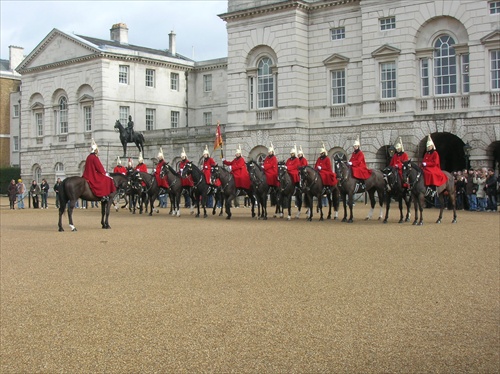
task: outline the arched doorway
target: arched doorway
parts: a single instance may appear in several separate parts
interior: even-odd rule
[[[465,144],[463,140],[451,133],[435,133],[431,134],[431,137],[439,154],[440,159],[441,169],[451,172],[462,170],[468,168],[466,155],[464,149]],[[420,141],[418,156],[422,159],[426,151],[427,136]]]
[[[493,168],[497,174],[498,176],[500,173],[500,141],[495,141],[488,146],[487,150],[487,154],[492,161],[489,165],[486,166]]]
[[[260,165],[262,165],[268,153],[268,149],[264,146],[260,145],[255,147],[249,152],[248,161],[253,160],[259,164]]]

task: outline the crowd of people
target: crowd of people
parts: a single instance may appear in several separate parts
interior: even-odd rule
[[[500,179],[496,177],[493,169],[484,167],[477,169],[465,169],[454,173],[454,179],[455,183],[457,200],[456,201],[457,209],[462,210],[485,212],[494,212],[498,211],[497,201],[498,193],[500,189]]]

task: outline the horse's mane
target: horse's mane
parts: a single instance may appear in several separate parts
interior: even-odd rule
[[[419,167],[417,163],[411,160],[403,162],[406,163],[408,163],[411,167],[411,168],[416,170],[418,172],[422,172],[421,168]]]

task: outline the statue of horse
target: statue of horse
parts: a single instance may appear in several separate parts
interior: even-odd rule
[[[218,178],[221,183],[220,187],[223,199],[226,215],[227,213],[226,219],[230,219],[232,215],[231,210],[231,204],[234,199],[242,193],[247,195],[250,199],[251,203],[251,207],[252,217],[255,217],[255,202],[256,200],[251,189],[249,190],[241,190],[237,191],[233,175],[226,169],[217,165],[211,167],[211,175],[212,183],[213,185]]]
[[[280,218],[283,218],[285,208],[288,211],[287,220],[291,220],[291,206],[292,198],[294,194],[295,190],[295,186],[292,181],[287,169],[285,162],[278,162],[278,179],[279,183],[278,192],[278,204],[280,208]],[[300,213],[300,207],[296,217],[298,218]]]
[[[258,205],[258,219],[267,220],[267,205],[268,195],[270,187],[268,186],[266,177],[264,171],[260,165],[259,165],[252,160],[246,163],[252,185],[253,194],[257,201]]]
[[[159,209],[154,207],[154,203],[157,199],[160,192],[160,188],[157,183],[155,176],[145,172],[135,171],[131,176],[131,183],[134,184],[144,182],[146,186],[144,193],[145,192],[149,201],[146,204],[146,213],[149,205],[149,216],[152,216],[153,211],[159,214]]]
[[[380,170],[372,170],[372,173],[370,177],[364,181],[364,185],[360,188],[357,187],[358,180],[352,176],[352,171],[351,167],[347,162],[336,156],[334,159],[335,170],[338,180],[338,186],[343,200],[344,214],[343,222],[353,223],[353,198],[355,193],[367,192],[370,199],[370,203],[371,207],[369,213],[365,219],[368,220],[372,218],[373,213],[376,203],[375,196],[375,192],[377,192],[380,207],[379,220],[381,220],[383,216],[383,208],[385,189],[385,182],[383,174]],[[350,216],[347,221],[347,210],[346,203],[349,207],[350,211]]]
[[[415,219],[412,225],[423,225],[423,210],[425,202],[425,193],[427,188],[424,183],[423,171],[418,166],[416,163],[410,160],[403,162],[403,180],[409,184],[409,190],[411,193],[414,201]],[[440,204],[440,212],[436,223],[441,223],[442,219],[442,215],[444,208],[444,196],[448,195],[453,211],[453,218],[452,223],[457,223],[457,218],[455,200],[456,200],[454,178],[449,172],[443,170],[443,172],[447,178],[447,182],[436,188]],[[420,217],[418,220],[417,207],[420,213]]]
[[[327,219],[331,219],[333,202],[336,196],[336,201],[335,206],[338,207],[338,199],[339,193],[336,185],[331,190],[325,189],[319,172],[310,166],[304,166],[299,168],[299,173],[303,192],[307,195],[307,203],[309,214],[307,220],[312,222],[313,214],[313,201],[316,196],[318,203],[318,209],[320,213],[320,221],[323,221],[322,199],[325,193],[328,201],[329,209]],[[337,213],[337,208],[334,209]]]
[[[196,217],[200,217],[200,197],[201,199],[201,203],[204,213],[204,218],[207,218],[206,205],[209,192],[209,186],[206,182],[205,176],[199,168],[190,161],[185,166],[182,172],[181,178],[185,178],[191,174],[194,184],[195,185],[191,188],[192,192],[192,199],[191,197],[192,205],[196,204],[197,212]]]
[[[387,223],[389,215],[390,205],[392,199],[398,200],[400,215],[400,219],[398,223],[409,222],[411,214],[410,212],[411,208],[411,197],[400,176],[397,168],[393,166],[388,166],[382,170],[383,175],[386,183],[386,212],[385,217],[383,223]],[[403,200],[406,205],[406,215],[405,220],[403,217]]]
[[[134,143],[140,152],[144,153],[144,137],[142,133],[134,131],[131,141],[129,138],[129,134],[126,128],[121,124],[120,120],[116,120],[114,128],[118,130],[120,134],[120,140],[122,144],[123,150],[123,157],[127,157],[126,155],[127,147],[127,143]]]
[[[81,198],[88,201],[101,201],[102,197],[95,196],[86,180],[82,177],[76,176],[65,178],[61,183],[58,196],[60,205],[59,212],[58,231],[64,231],[62,224],[62,217],[66,209],[67,205],[69,201],[68,212],[69,225],[72,231],[77,231],[72,218],[73,210],[78,199]],[[110,229],[109,221],[110,205],[116,193],[116,191],[110,194],[106,200],[101,202],[101,224],[103,229]]]

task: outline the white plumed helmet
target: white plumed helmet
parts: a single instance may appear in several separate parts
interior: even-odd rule
[[[323,142],[322,147],[321,149],[320,147],[320,154],[323,153],[327,154],[327,151],[325,146]]]
[[[303,155],[303,152],[302,147],[300,144],[297,155]]]
[[[139,153],[138,161],[139,163],[143,163],[144,161],[142,154],[142,152]]]
[[[241,149],[241,145],[238,145],[238,148],[236,149],[235,154],[240,154],[241,156],[242,153]]]
[[[159,160],[164,160],[164,156],[161,146],[158,154],[157,157]]]
[[[181,159],[183,159],[187,158],[187,156],[185,152],[184,147],[183,148],[181,154]]]
[[[208,148],[208,147],[206,144],[204,151],[203,150],[203,155],[207,155],[210,156]]]
[[[428,136],[427,144],[426,142],[426,147],[433,146],[435,149],[435,144],[433,142],[430,133]]]
[[[117,166],[120,165],[121,165],[121,160],[119,156],[117,158]]]
[[[401,152],[404,152],[404,149],[401,137],[399,137],[397,144],[395,146],[396,150],[401,150]]]
[[[294,147],[290,150],[290,154],[297,155],[297,148],[295,143],[294,142]]]
[[[94,139],[92,137],[91,146],[91,152],[92,152],[96,153],[94,152],[98,151],[98,147]]]
[[[272,143],[271,141],[270,146],[268,149],[269,154],[270,152],[274,152],[274,148]]]
[[[359,136],[358,136],[353,145],[356,146],[358,146],[359,148],[360,144]]]

